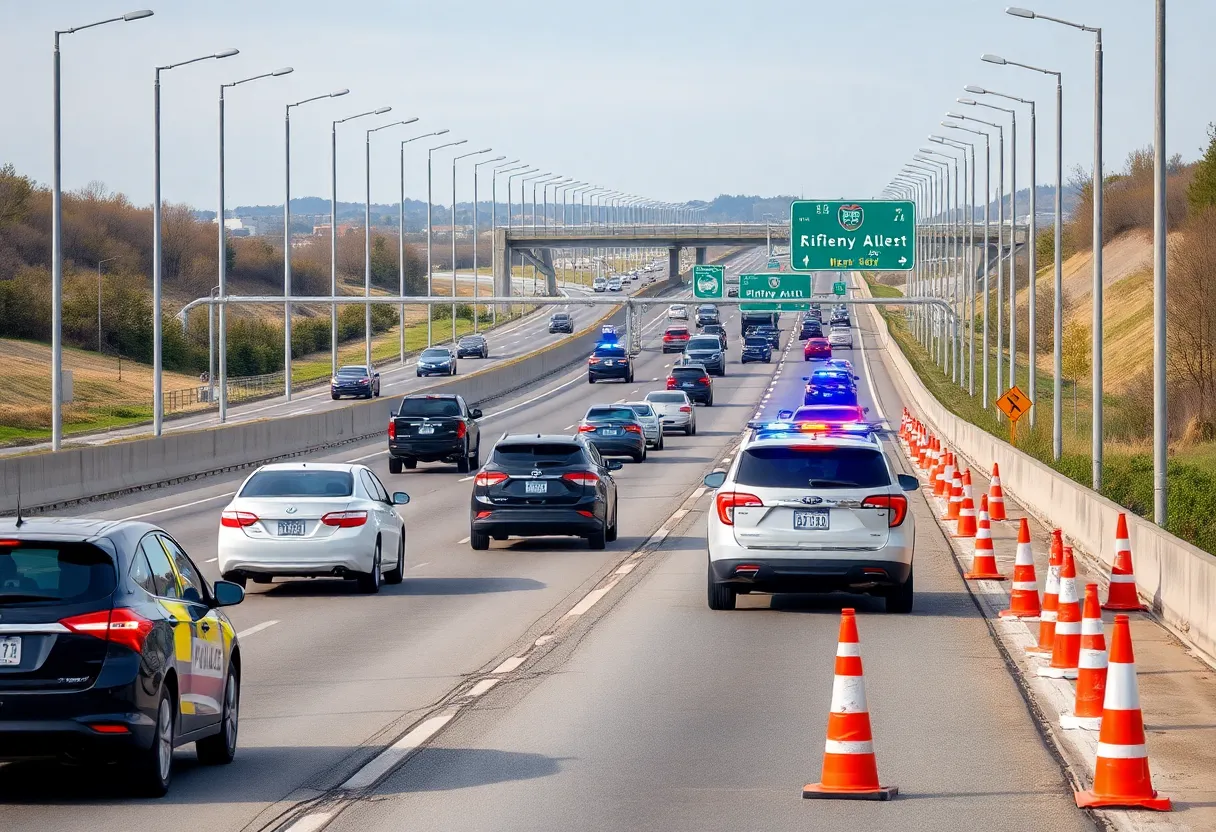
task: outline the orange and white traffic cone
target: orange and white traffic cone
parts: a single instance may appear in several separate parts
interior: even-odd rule
[[[991,521],[1004,521],[1008,519],[1005,508],[1004,499],[998,464],[994,462],[989,493],[989,508]]]
[[[929,474],[930,479],[932,486],[932,492],[934,496],[940,496],[942,489],[942,480],[945,468],[948,462],[949,456],[949,450],[942,450],[937,457]]]
[[[935,482],[935,495],[946,501],[948,501],[955,471],[955,458],[952,452],[947,452],[945,456],[945,461],[938,478]]]
[[[953,472],[953,478],[949,491],[949,495],[945,513],[940,519],[947,521],[957,521],[960,517],[963,495],[962,478],[959,470],[956,467]]]
[[[962,499],[961,507],[959,511],[958,524],[954,538],[975,538],[978,533],[977,518],[974,506],[970,496],[964,495]],[[989,546],[991,546],[990,527],[988,528]]]
[[[1132,560],[1131,548],[1126,518],[1126,514],[1121,513],[1118,518],[1116,531],[1115,556],[1110,579],[1107,602],[1102,605],[1102,609],[1116,611],[1141,611],[1147,609],[1138,598]]]
[[[1115,616],[1093,786],[1090,790],[1075,793],[1076,805],[1082,808],[1142,808],[1160,811],[1172,811],[1170,798],[1159,797],[1151,782],[1130,630],[1129,616],[1120,614]]]
[[[860,653],[859,638],[854,609],[846,608],[842,612],[835,666],[831,708],[829,716],[821,782],[805,785],[802,797],[810,799],[843,799],[888,800],[898,793],[898,788],[879,784]]]
[[[970,470],[969,468],[964,470],[962,480],[963,478],[963,497],[972,499],[973,507],[975,504],[975,498],[973,490],[972,478]]]
[[[917,466],[922,473],[927,471],[932,452],[932,447],[934,439],[931,435],[927,435],[925,441],[922,443],[917,460]]]
[[[1037,583],[1037,578],[1030,538],[1028,524],[1024,519],[1019,532],[1011,591],[1010,608],[999,612],[999,617],[1026,619],[1040,618],[1041,612]],[[990,506],[985,496],[982,506]]]
[[[981,500],[978,525],[975,536],[972,570],[963,576],[968,580],[1006,580],[997,570],[987,511],[987,495],[982,495]],[[1034,591],[1034,606],[1037,615],[1038,601],[1037,588],[1031,580]],[[1033,561],[1031,557],[1031,568],[1033,573]],[[960,526],[964,522],[960,518]]]
[[[1033,654],[1050,656],[1053,652],[1056,621],[1058,613],[1058,599],[1063,558],[1062,532],[1057,528],[1053,532],[1044,592],[1037,646],[1027,647],[1026,652]],[[1028,528],[1027,520],[1022,518],[1023,530]]]
[[[1074,710],[1060,716],[1061,727],[1068,730],[1079,729],[1095,731],[1100,728],[1107,677],[1107,655],[1097,585],[1092,583],[1086,585],[1082,623],[1079,663]]]
[[[1076,569],[1072,547],[1063,546],[1063,563],[1061,568],[1057,615],[1053,638],[1053,646],[1050,665],[1037,669],[1041,677],[1073,679],[1077,678],[1080,652],[1081,632],[1081,611],[1076,588]]]

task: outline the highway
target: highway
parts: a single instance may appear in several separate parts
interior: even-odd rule
[[[440,464],[392,477],[379,441],[311,459],[366,462],[393,489],[407,490],[407,579],[370,597],[338,581],[287,581],[251,588],[245,603],[231,609],[244,656],[240,751],[230,767],[201,768],[188,747],[177,752],[174,788],[161,801],[114,799],[118,775],[78,777],[52,764],[24,763],[0,767],[5,832],[202,827],[217,830],[329,828],[341,832],[411,829],[731,829],[825,828],[970,830],[1063,830],[1093,828],[1079,811],[959,576],[922,497],[912,499],[918,523],[916,613],[886,616],[876,600],[845,596],[742,597],[736,613],[712,613],[705,605],[704,474],[733,450],[748,419],[800,402],[802,365],[792,314],[784,315],[786,363],[738,365],[737,311],[725,314],[734,362],[715,384],[715,407],[699,407],[696,437],[669,436],[666,449],[620,471],[620,538],[601,553],[562,539],[497,543],[482,553],[467,547],[469,479]],[[799,790],[818,775],[841,607],[858,607],[881,774],[902,789],[896,803],[803,802]],[[589,404],[637,399],[659,387],[673,359],[655,348],[665,320],[657,308],[647,315],[636,384],[587,384],[582,367],[487,407],[482,439],[491,441],[504,431],[569,432]],[[67,514],[144,518],[171,531],[214,580],[217,515],[243,475],[223,476],[83,507]],[[376,769],[387,746],[405,748],[438,718],[441,726],[423,750],[364,794],[339,787]],[[854,350],[865,405],[897,415],[899,403],[881,370]],[[728,264],[732,270],[756,270],[765,253],[746,252]]]

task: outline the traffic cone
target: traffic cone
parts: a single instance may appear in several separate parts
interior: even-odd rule
[[[949,453],[947,449],[940,452],[935,452],[935,459],[932,468],[930,469],[929,476],[932,488],[932,493],[936,496],[940,496],[942,475]]]
[[[1004,521],[1008,519],[1006,514],[998,464],[994,462],[989,493],[989,508],[991,521]]]
[[[1027,647],[1025,652],[1041,655],[1049,655],[1053,654],[1055,629],[1058,612],[1058,599],[1063,558],[1062,532],[1056,528],[1052,532],[1052,539],[1045,585],[1037,646]],[[1028,528],[1027,521],[1023,517],[1022,522],[1023,530]]]
[[[944,463],[938,476],[935,481],[935,495],[947,501],[949,497],[955,469],[955,459],[953,453],[947,452],[945,455]]]
[[[1072,547],[1063,546],[1063,563],[1061,568],[1057,615],[1050,666],[1038,668],[1038,674],[1043,677],[1073,679],[1077,678],[1080,651],[1081,631],[1081,611],[1076,590],[1076,570]]]
[[[917,467],[924,473],[927,469],[929,460],[931,457],[931,452],[933,441],[933,437],[927,435],[925,440],[921,445],[917,460]]]
[[[1027,521],[1023,520],[1019,533],[1011,591],[1010,608],[999,612],[999,617],[1026,619],[1038,618],[1041,614],[1040,602],[1037,585],[1037,577]],[[990,506],[985,496],[982,507]]]
[[[978,532],[976,512],[971,497],[964,494],[959,513],[957,530],[954,537],[959,538],[975,538]],[[989,529],[989,545],[991,546]]]
[[[1118,517],[1115,546],[1115,556],[1109,585],[1107,602],[1102,605],[1102,609],[1116,611],[1141,611],[1147,609],[1139,600],[1136,587],[1130,542],[1125,514],[1121,513]]]
[[[842,612],[835,666],[831,708],[829,716],[821,782],[805,785],[802,797],[810,799],[829,799],[889,800],[898,793],[898,788],[879,784],[865,689],[858,633],[854,609],[846,608]]]
[[[1006,580],[997,569],[991,536],[990,525],[987,513],[987,495],[981,495],[978,528],[975,534],[975,539],[972,569],[964,577],[968,580]],[[1038,604],[1037,587],[1033,589],[1035,611],[1036,615]],[[1031,568],[1033,573],[1033,561],[1031,557]]]
[[[1160,811],[1172,811],[1170,798],[1160,797],[1152,785],[1148,762],[1130,629],[1129,616],[1120,614],[1115,617],[1093,785],[1092,789],[1075,793],[1076,805],[1082,808],[1142,808]]]
[[[946,513],[940,519],[947,521],[957,521],[960,517],[963,496],[962,479],[960,472],[956,469],[953,472],[953,477],[949,492],[949,496],[946,509]]]
[[[1091,583],[1086,585],[1081,628],[1081,639],[1076,694],[1073,713],[1063,713],[1059,721],[1063,729],[1081,729],[1095,731],[1100,727],[1107,676],[1107,655],[1097,585]]]
[[[975,501],[971,473],[969,468],[963,472],[963,494],[964,498],[971,498],[974,507]]]

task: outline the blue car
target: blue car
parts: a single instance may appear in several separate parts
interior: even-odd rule
[[[821,368],[803,379],[806,383],[804,394],[804,405],[857,405],[857,387],[852,373],[836,368]]]
[[[743,341],[741,357],[741,363],[745,364],[754,361],[770,363],[772,358],[772,348],[767,338],[760,336],[748,336]]]

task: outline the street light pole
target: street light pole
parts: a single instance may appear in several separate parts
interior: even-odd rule
[[[220,52],[201,56],[184,61],[155,67],[154,87],[153,196],[153,295],[152,303],[153,349],[153,432],[156,437],[162,436],[164,411],[163,392],[163,341],[162,325],[163,240],[161,182],[161,73],[179,67],[207,60],[227,58],[239,54],[237,49],[230,49]]]
[[[438,150],[461,145],[467,143],[467,139],[463,139],[428,148],[427,165],[427,296],[433,296],[433,228],[432,213],[433,199],[432,195],[433,175],[433,153]],[[433,307],[428,303],[427,310],[427,347],[433,346]],[[455,207],[453,204],[453,219]]]
[[[456,240],[456,217],[457,195],[456,164],[459,160],[470,157],[490,152],[493,148],[486,148],[468,153],[454,157],[452,161],[452,197],[451,220],[451,267],[452,313],[451,317],[452,327],[452,342],[454,346],[457,342],[457,300],[458,296],[457,285]],[[477,243],[474,239],[474,248]]]
[[[473,187],[473,332],[479,332],[478,298],[479,294],[478,253],[478,168],[483,165],[504,160],[506,156],[501,154],[500,156],[474,164]],[[493,239],[491,243],[493,248]]]
[[[62,158],[61,55],[60,44],[61,36],[115,22],[129,22],[152,16],[151,10],[142,10],[80,26],[54,32],[52,84],[53,136],[52,224],[51,339],[51,417],[52,451],[61,450],[63,429],[62,409],[63,401],[62,341],[63,271],[62,238]]]
[[[445,129],[413,137],[400,142],[400,193],[399,216],[399,289],[401,297],[406,295],[405,250],[404,238],[405,234],[404,214],[405,210],[405,145],[423,138],[432,137],[445,134],[450,131]],[[406,340],[405,329],[405,304],[399,306],[399,363],[404,366],[405,358],[405,344]]]
[[[496,242],[497,219],[496,213],[497,203],[496,191],[497,177],[503,173],[510,173],[514,171],[520,171],[528,168],[527,164],[517,164],[513,162],[497,166],[492,169],[491,230],[492,240],[492,286],[498,275],[499,265]],[[497,304],[492,304],[491,309],[491,326],[495,326],[497,322]],[[506,294],[510,293],[512,282],[508,263]],[[494,288],[494,294],[505,294]],[[508,217],[510,200],[508,186]]]
[[[1168,517],[1168,406],[1166,381],[1167,363],[1167,230],[1166,84],[1166,0],[1155,0],[1155,119],[1154,160],[1154,397],[1154,523],[1164,528]]]

